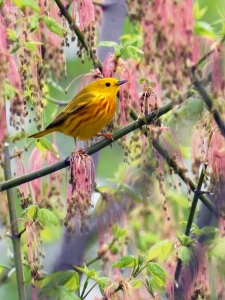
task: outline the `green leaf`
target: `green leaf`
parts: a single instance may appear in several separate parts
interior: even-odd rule
[[[37,205],[30,205],[29,207],[25,209],[22,213],[22,216],[28,215],[26,216],[31,219],[35,219],[37,218],[37,214],[39,209]]]
[[[157,263],[151,262],[149,263],[148,264],[148,270],[150,273],[157,281],[160,286],[165,286],[165,280],[166,276],[165,276],[167,272],[159,265]]]
[[[107,200],[106,202],[102,197],[103,196],[100,196],[95,206],[95,210],[96,216],[101,216],[106,210],[108,206]]]
[[[2,9],[3,5],[3,0],[0,0],[0,11]]]
[[[185,235],[180,235],[182,236],[178,235],[177,236],[177,237],[180,242],[182,246],[186,246],[190,240],[190,238],[189,237]]]
[[[100,290],[102,294],[104,294],[104,290],[107,286],[111,280],[110,278],[106,277],[99,277],[95,279],[94,277],[94,279],[99,285]]]
[[[39,18],[38,15],[34,14],[30,16],[29,17],[29,21],[28,21],[30,25],[30,30],[31,32],[35,31],[38,27],[39,22]]]
[[[19,39],[16,32],[10,28],[7,28],[7,38],[12,41],[17,42],[19,41]]]
[[[10,51],[10,54],[12,54],[16,52],[21,46],[19,43],[15,43]]]
[[[186,115],[189,117],[195,116],[196,115],[200,115],[198,114],[202,113],[204,107],[203,102],[200,98],[189,98],[191,99],[187,99],[189,100],[185,102]]]
[[[201,233],[207,235],[212,234],[216,234],[214,233],[218,232],[218,228],[211,226],[204,226],[204,227],[200,229]]]
[[[155,259],[155,258],[160,259],[160,261],[164,260],[169,254],[170,253],[173,246],[171,242],[168,240],[162,240],[164,241],[160,241],[153,245],[148,252],[147,259],[149,261]]]
[[[114,48],[119,47],[119,44],[115,42],[111,41],[103,41],[99,43],[98,42],[97,47],[103,47],[101,46],[106,47],[113,47]]]
[[[60,287],[56,289],[54,295],[53,295],[55,300],[80,300],[81,298],[76,295],[73,291],[69,291],[67,288],[63,287]]]
[[[8,82],[6,80],[4,83],[4,93],[6,98],[10,100],[17,94],[18,95],[21,93]]]
[[[67,270],[69,271],[61,271],[53,274],[43,279],[42,283],[42,287],[38,295],[40,299],[51,296],[55,291],[57,289],[63,286],[69,290],[69,291],[74,293],[78,290],[80,285],[80,281],[78,273],[72,270]]]
[[[162,291],[163,287],[164,286],[160,285],[160,283],[157,278],[153,277],[151,278],[150,278],[149,282],[152,287],[159,291]]]
[[[208,8],[209,7],[202,7],[204,8],[200,9],[199,3],[197,0],[194,5],[194,10],[193,8],[194,15],[194,19],[197,20],[202,18],[206,12]]]
[[[215,34],[210,24],[206,22],[202,21],[196,21],[194,25],[194,29],[196,34],[202,36],[209,38],[210,40],[214,40],[215,38]]]
[[[212,257],[215,257],[220,260],[220,264],[222,262],[224,263],[225,258],[224,255],[225,241],[225,237],[221,238],[219,238],[216,242],[216,244],[212,249],[209,254],[211,258]]]
[[[58,35],[63,38],[64,38],[68,31],[62,26],[53,19],[53,18],[46,16],[42,15],[39,19],[44,21],[45,24],[48,29],[52,32]]]
[[[129,256],[125,256],[112,263],[112,267],[115,268],[116,268],[133,267],[137,265],[138,261],[138,260],[131,255],[127,255]]]
[[[138,279],[135,279],[131,280],[131,285],[132,285],[134,289],[138,289],[143,283],[142,284],[142,280]]]
[[[54,213],[47,209],[43,208],[39,209],[38,208],[37,217],[41,224],[45,225],[47,221],[48,222],[49,222],[56,226],[58,224],[58,220],[57,218],[54,214]]]
[[[58,157],[58,153],[56,151],[53,147],[52,145],[46,138],[42,137],[35,140],[36,143],[36,146],[43,155],[45,154],[45,149],[49,150],[50,151]]]
[[[184,246],[181,246],[178,250],[178,257],[182,262],[185,266],[186,265],[190,262],[191,258],[191,253],[188,247]]]
[[[122,51],[121,47],[118,43],[110,41],[104,41],[100,42],[97,46],[98,47],[113,47],[115,52],[115,55],[117,58],[121,56],[121,51]]]
[[[85,264],[83,268],[76,266],[74,266],[76,269],[85,274],[86,274],[86,276],[95,280],[96,281],[99,277],[99,273],[101,273],[94,270],[96,269],[89,270],[87,266]]]
[[[32,10],[38,13],[39,15],[40,11],[40,8],[38,4],[33,0],[12,0],[13,3],[18,7],[23,10],[25,10],[27,6],[28,7]]]
[[[23,45],[29,50],[31,51],[35,51],[36,50],[36,46],[39,45],[44,44],[40,42],[30,41],[29,42],[25,42]]]
[[[143,55],[144,54],[144,50],[143,52],[140,48],[138,48],[132,45],[128,45],[126,48],[126,50],[132,51],[130,52],[134,54],[132,55],[136,54]]]
[[[117,224],[116,224],[112,226],[112,232],[115,237],[119,238],[124,237],[128,234],[128,230],[126,228],[122,228]]]

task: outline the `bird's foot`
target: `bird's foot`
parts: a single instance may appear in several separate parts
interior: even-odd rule
[[[111,133],[99,133],[101,134],[97,134],[94,136],[101,137],[102,136],[108,139],[112,139],[110,140],[114,141],[113,137]]]

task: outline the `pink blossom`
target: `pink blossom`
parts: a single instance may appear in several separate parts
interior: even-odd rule
[[[92,159],[86,152],[82,147],[71,154],[70,167],[68,168],[70,179],[70,183],[67,183],[67,213],[65,223],[67,230],[71,225],[71,230],[73,230],[72,218],[76,215],[78,219],[79,226],[82,228],[85,226],[85,220],[89,218],[90,214],[90,208],[92,207],[91,198],[92,193],[94,188],[94,183],[95,171],[94,164]]]

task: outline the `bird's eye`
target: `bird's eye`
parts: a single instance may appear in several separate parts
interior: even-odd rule
[[[111,85],[108,81],[105,85],[108,87]]]

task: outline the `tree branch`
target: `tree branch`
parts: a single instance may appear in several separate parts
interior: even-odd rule
[[[212,114],[214,118],[214,119],[218,126],[220,130],[222,135],[225,137],[225,125],[219,113],[213,106],[213,102],[212,100],[204,88],[199,80],[195,77],[193,83],[196,88],[201,96],[203,100],[207,106],[209,110]]]
[[[9,214],[11,227],[11,238],[13,246],[14,259],[16,271],[17,288],[18,294],[18,298],[21,299],[26,300],[25,280],[23,271],[22,254],[20,242],[20,236],[18,236],[19,231],[18,228],[16,208],[16,203],[14,198],[14,194],[12,189],[8,189],[7,192],[7,197],[9,210]],[[4,163],[4,175],[6,180],[10,180],[12,178],[11,169],[11,163],[10,165],[11,158],[9,152],[8,146],[5,146],[5,150],[4,152],[5,156]]]
[[[191,228],[193,221],[196,208],[199,196],[201,195],[201,188],[204,180],[206,167],[207,167],[207,164],[205,164],[205,165],[202,169],[199,179],[198,186],[197,184],[197,188],[194,192],[194,195],[190,211],[189,215],[188,220],[185,231],[185,235],[188,236],[190,235]],[[177,266],[175,272],[175,281],[178,282],[182,266],[182,262],[181,259],[178,259]],[[176,286],[175,287],[176,289]]]

